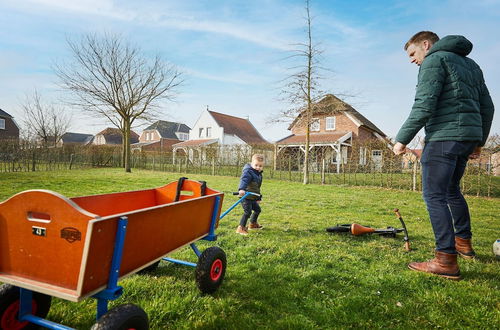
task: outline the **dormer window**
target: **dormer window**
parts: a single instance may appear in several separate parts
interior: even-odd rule
[[[336,117],[326,117],[326,130],[335,130],[336,122]]]
[[[187,133],[180,132],[176,132],[176,134],[179,140],[184,141],[188,140],[189,138],[189,134]]]
[[[310,126],[310,131],[320,131],[320,122],[318,118],[313,118],[311,123]]]
[[[0,118],[0,129],[5,129],[5,119]]]

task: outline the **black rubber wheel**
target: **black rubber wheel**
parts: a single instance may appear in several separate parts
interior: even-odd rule
[[[149,323],[147,315],[142,308],[133,304],[123,304],[115,307],[106,313],[92,326],[91,330],[145,330],[149,329]]]
[[[20,290],[18,287],[7,284],[0,285],[0,329],[8,330],[29,329],[38,329],[37,325],[27,322],[18,322]],[[33,315],[43,318],[45,318],[50,309],[52,297],[47,295],[36,292],[32,292],[32,311]]]
[[[158,261],[141,270],[138,272],[136,273],[142,275],[151,273],[155,271],[159,266],[161,260],[158,260]]]
[[[197,284],[201,292],[207,294],[215,292],[222,283],[225,275],[226,267],[226,255],[222,249],[218,247],[210,247],[203,252],[200,256],[198,262],[195,273]]]

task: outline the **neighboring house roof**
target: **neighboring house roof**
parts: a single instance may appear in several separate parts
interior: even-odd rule
[[[102,131],[96,134],[96,136],[99,135],[104,135],[106,140],[107,145],[108,144],[121,144],[122,142],[122,135],[121,131],[117,128],[107,128]],[[133,131],[131,129],[131,135],[130,142],[133,143],[137,143],[139,140],[139,135]]]
[[[13,118],[11,115],[1,109],[0,110],[0,117],[4,117]]]
[[[89,134],[77,133],[67,132],[63,134],[61,138],[63,143],[76,143],[85,144],[89,143],[92,139],[94,135]]]
[[[264,139],[257,130],[251,123],[248,119],[241,118],[228,115],[208,110],[208,111],[220,127],[223,127],[225,134],[229,134],[238,136],[243,141],[248,144],[265,144],[270,143]]]
[[[209,145],[218,142],[218,139],[199,139],[197,140],[190,140],[177,143],[172,146],[176,148],[181,147],[191,147],[198,146]]]
[[[329,143],[333,143],[343,137],[350,132],[336,132],[334,133],[324,133],[310,134],[310,143],[313,144]],[[276,142],[276,144],[283,145],[305,144],[306,136],[305,134],[298,134],[296,135],[291,135]]]
[[[350,105],[331,94],[327,94],[327,95],[317,102],[313,112],[315,114],[326,113],[324,114],[332,113],[332,114],[336,113],[343,112],[354,121],[354,122],[360,126],[364,126],[378,133],[383,137],[387,136],[378,127],[365,117],[357,111]],[[290,125],[288,129],[290,129],[296,124],[300,117],[302,117],[302,113],[298,115]]]
[[[142,147],[159,148],[169,148],[173,145],[179,142],[179,139],[175,138],[175,139],[162,138],[162,139],[158,141],[146,142],[140,142],[132,144],[131,145],[132,148],[137,149],[141,149]]]
[[[161,137],[163,138],[178,139],[176,132],[181,132],[189,134],[190,129],[186,124],[172,122],[160,120],[151,125],[144,129],[144,131],[149,130],[157,130]]]

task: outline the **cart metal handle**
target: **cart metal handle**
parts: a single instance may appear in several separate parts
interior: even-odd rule
[[[248,196],[250,195],[254,195],[260,197],[261,197],[261,195],[256,193],[250,192],[247,191],[242,197],[227,210],[220,216],[219,220],[223,218],[224,217],[240,203]],[[238,192],[234,192],[231,194],[235,195],[239,195],[239,193]]]

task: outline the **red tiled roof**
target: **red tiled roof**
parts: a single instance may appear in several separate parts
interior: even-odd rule
[[[383,137],[387,136],[378,127],[356,110],[352,106],[331,94],[326,94],[321,100],[316,103],[313,109],[313,114],[327,113],[325,114],[331,113],[331,114],[344,112],[351,115],[363,125],[371,130],[376,132]],[[290,125],[288,129],[290,130],[297,122],[301,117],[303,112],[298,115]]]
[[[349,132],[339,132],[337,133],[320,133],[310,134],[310,143],[333,143]],[[300,135],[292,135],[285,138],[276,142],[276,144],[281,145],[300,144],[304,144],[306,139],[305,133]]]
[[[209,145],[214,143],[218,141],[217,139],[200,139],[198,140],[191,140],[185,141],[172,145],[172,147],[189,147],[196,146]]]
[[[265,144],[269,143],[263,138],[257,130],[251,123],[249,120],[220,113],[208,110],[209,114],[210,113],[217,123],[220,126],[224,128],[224,133],[238,136],[242,140],[248,144]]]

